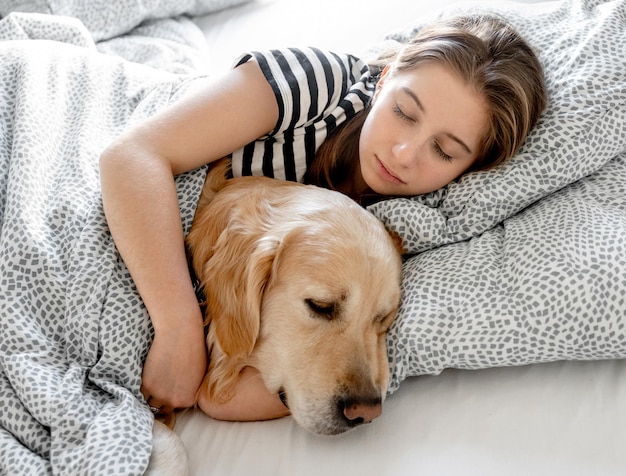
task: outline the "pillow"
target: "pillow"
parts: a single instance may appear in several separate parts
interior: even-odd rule
[[[624,88],[626,84],[626,49],[625,28],[620,15],[624,15],[624,1],[603,2],[596,0],[568,0],[537,5],[503,2],[478,3],[479,7],[462,3],[444,11],[440,16],[472,12],[495,12],[509,20],[534,47],[544,67],[549,97],[549,105],[538,125],[531,133],[518,154],[508,163],[494,170],[472,173],[436,192],[423,196],[384,201],[370,207],[371,211],[404,238],[404,246],[408,253],[416,253],[444,244],[468,239],[485,231],[540,199],[596,171],[625,148],[624,113]],[[420,26],[393,35],[394,40],[407,41]]]
[[[37,13],[44,13],[74,17],[80,19],[91,33],[95,42],[112,38],[127,33],[145,21],[185,15],[195,16],[204,15],[251,1],[252,0],[153,0],[149,2],[143,2],[135,0],[112,0],[107,2],[82,0],[23,0],[18,5],[0,6],[0,18],[13,11]]]
[[[495,12],[510,20],[535,47],[544,66],[549,94],[549,105],[540,122],[514,159],[496,170],[473,173],[439,191],[422,197],[390,200],[373,205],[370,210],[402,236],[409,255],[404,264],[403,299],[398,317],[388,335],[391,374],[390,393],[396,390],[402,380],[410,376],[439,373],[446,368],[474,369],[569,359],[626,358],[626,174],[626,24],[626,1],[568,0],[540,6],[497,2],[478,7],[457,7],[442,14],[484,10]],[[393,35],[395,39],[406,41],[413,29]]]
[[[476,238],[436,248],[408,259],[403,266],[403,298],[398,316],[387,337],[391,370],[390,392],[395,391],[403,379],[412,376],[439,373],[446,368],[471,369],[528,364],[558,360],[594,360],[626,357],[626,153],[608,163],[598,172],[547,197]]]

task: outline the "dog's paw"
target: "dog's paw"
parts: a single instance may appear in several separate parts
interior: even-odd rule
[[[165,425],[156,419],[153,428],[153,447],[148,468],[145,473],[145,476],[186,476],[189,474],[188,467],[188,463],[186,451],[180,438],[170,429]]]

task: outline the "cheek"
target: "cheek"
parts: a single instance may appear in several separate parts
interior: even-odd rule
[[[384,110],[379,103],[375,103],[368,115],[361,129],[359,141],[359,155],[361,160],[381,150],[384,150],[385,146],[389,147],[389,143],[392,136],[392,123],[389,117],[385,117]]]
[[[419,194],[429,193],[439,189],[452,182],[462,174],[462,170],[460,173],[455,167],[454,169],[441,167],[432,167],[430,170],[426,171],[422,175],[422,189]],[[426,185],[427,190],[424,189],[424,185]]]
[[[453,167],[452,164],[443,164],[433,159],[433,161],[427,160],[420,162],[418,166],[413,170],[412,176],[407,179],[408,186],[403,192],[408,195],[423,195],[437,190],[452,182],[462,174],[465,168]]]
[[[359,154],[362,155],[370,147],[370,143],[372,138],[372,123],[374,111],[371,111],[363,124],[360,132],[359,141]]]
[[[382,99],[373,103],[362,127],[361,133],[361,137],[365,136],[368,141],[373,137],[382,135],[385,136],[391,126],[389,114],[387,114],[387,109],[391,108],[385,104],[384,97]]]

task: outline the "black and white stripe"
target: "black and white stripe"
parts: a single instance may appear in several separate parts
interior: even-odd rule
[[[235,67],[250,61],[256,61],[275,93],[279,111],[279,118],[275,129],[269,134],[233,153],[233,175],[261,175],[295,181],[301,180],[307,165],[314,158],[316,150],[334,128],[364,108],[373,96],[374,86],[368,67],[363,61],[351,55],[337,54],[313,48],[290,48],[263,52],[251,52],[240,57]]]

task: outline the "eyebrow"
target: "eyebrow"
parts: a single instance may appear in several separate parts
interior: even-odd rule
[[[411,97],[415,102],[417,106],[422,112],[426,112],[421,102],[416,94],[408,87],[405,86],[401,88],[404,93]],[[462,147],[463,147],[466,152],[471,155],[473,153],[467,144],[465,143],[459,138],[453,134],[445,132],[447,133],[443,133],[452,140],[458,143]]]

